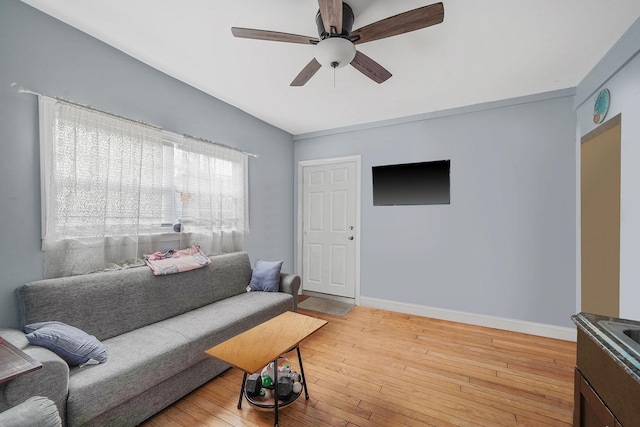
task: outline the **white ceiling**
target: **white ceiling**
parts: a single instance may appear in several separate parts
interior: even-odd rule
[[[290,82],[314,56],[314,46],[234,38],[229,30],[233,26],[270,30],[318,37],[314,18],[319,5],[313,0],[21,0],[26,3],[103,41],[153,67],[294,135],[396,118],[567,88],[576,86],[640,15],[640,0],[444,0],[445,18],[442,24],[386,39],[358,45],[358,49],[389,70],[394,76],[379,86],[350,66],[334,71],[323,67],[304,87],[289,87]],[[432,3],[432,0],[347,0],[355,15],[354,29],[393,15]]]

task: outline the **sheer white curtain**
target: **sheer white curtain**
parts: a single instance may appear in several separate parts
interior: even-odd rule
[[[60,277],[138,263],[141,253],[152,253],[161,226],[162,190],[163,152],[162,133],[160,129],[47,97],[40,97],[42,146],[41,150],[43,197],[43,249],[45,253],[45,277]]]
[[[43,227],[43,250],[45,254],[45,278],[59,277],[142,264],[141,256],[160,250],[179,249],[197,245],[208,255],[242,250],[244,234],[248,232],[247,155],[237,150],[199,139],[167,133],[158,128],[64,101],[40,96]],[[175,234],[173,224],[181,221],[181,231]]]
[[[177,144],[175,152],[176,164],[176,187],[179,192],[178,214],[182,228],[180,247],[198,245],[207,254],[213,254],[233,252],[242,250],[244,234],[248,232],[247,197],[247,155],[235,150],[203,140],[185,136],[181,143]]]

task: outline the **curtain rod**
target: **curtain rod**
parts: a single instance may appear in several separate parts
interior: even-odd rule
[[[219,146],[236,151],[238,151],[243,154],[249,156],[256,157],[254,158],[259,158],[259,155],[242,151],[224,144],[205,139],[205,138],[196,137],[191,135],[185,134],[183,134],[183,136],[189,138],[200,141],[208,143]]]
[[[10,86],[16,88],[17,92],[20,93],[29,94],[48,98],[63,102],[72,105],[84,108],[99,113],[104,114],[115,117],[120,119],[150,127],[160,130],[162,130],[162,128],[158,126],[141,121],[133,119],[116,114],[97,109],[91,106],[66,99],[59,97],[55,97],[49,96],[45,94],[33,91],[20,86],[13,82]]]
[[[160,130],[165,130],[161,127],[141,121],[134,120],[120,115],[97,109],[93,107],[58,97],[52,97],[42,93],[36,92],[21,86],[16,83],[11,83],[10,87],[15,88],[18,93],[29,94],[50,98],[94,111],[102,114],[106,114],[121,119],[147,126]],[[183,136],[195,139],[230,149],[255,158],[259,158],[258,154],[246,152],[224,144],[185,134]]]

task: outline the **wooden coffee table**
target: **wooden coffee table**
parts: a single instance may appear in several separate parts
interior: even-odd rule
[[[206,353],[244,371],[238,404],[238,410],[241,406],[247,375],[258,372],[270,362],[274,362],[274,366],[278,365],[277,360],[280,356],[296,348],[301,372],[302,382],[307,400],[309,396],[299,346],[300,342],[325,325],[327,321],[293,312],[285,312],[247,331],[229,339],[207,350]],[[274,401],[273,405],[274,413],[274,425],[278,427],[278,388],[277,369],[275,369],[273,382],[274,386]]]

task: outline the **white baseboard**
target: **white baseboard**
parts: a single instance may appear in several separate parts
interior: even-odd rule
[[[471,313],[446,309],[392,301],[368,297],[361,296],[359,300],[359,305],[386,310],[456,322],[517,332],[552,338],[569,341],[576,341],[576,328],[571,328],[506,318]]]

